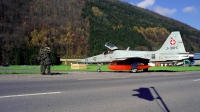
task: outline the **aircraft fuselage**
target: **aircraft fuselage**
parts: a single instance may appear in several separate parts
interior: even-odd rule
[[[96,63],[113,62],[129,60],[131,59],[132,60],[137,59],[137,60],[141,59],[143,63],[143,60],[148,60],[150,62],[154,62],[171,61],[175,60],[177,61],[187,59],[193,56],[192,54],[186,53],[178,53],[180,54],[174,53],[162,53],[155,51],[133,51],[118,50],[114,51],[110,51],[113,53],[103,53],[99,55],[93,56],[82,60],[79,62],[90,63]],[[133,57],[135,58],[132,58]]]

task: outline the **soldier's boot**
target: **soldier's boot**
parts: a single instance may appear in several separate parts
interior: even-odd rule
[[[52,75],[50,72],[50,66],[51,65],[47,66],[47,73],[48,75]]]

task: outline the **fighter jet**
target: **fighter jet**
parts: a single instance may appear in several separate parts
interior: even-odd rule
[[[100,65],[101,67],[101,63],[110,63],[110,65],[108,67],[109,69],[118,71],[129,70],[134,73],[138,71],[139,70],[148,71],[148,67],[152,67],[147,64],[150,62],[158,62],[175,61],[179,61],[193,57],[193,54],[191,54],[188,52],[186,52],[181,36],[179,31],[175,31],[170,34],[160,49],[156,51],[143,51],[129,50],[129,46],[126,50],[120,50],[114,45],[108,42],[104,45],[110,50],[101,54],[83,59],[76,62],[89,63],[96,63],[100,66],[99,67],[96,71],[101,72]]]

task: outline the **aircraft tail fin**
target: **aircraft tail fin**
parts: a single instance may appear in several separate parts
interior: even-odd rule
[[[169,53],[186,53],[186,52],[182,39],[179,31],[173,31],[175,32],[171,32],[171,33],[166,40],[162,46],[158,51],[158,52]]]

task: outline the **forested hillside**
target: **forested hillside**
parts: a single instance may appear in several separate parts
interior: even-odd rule
[[[199,47],[200,40],[200,32],[193,28],[187,25],[180,22],[160,15],[155,13],[126,3],[118,2],[110,2],[106,0],[101,0],[101,2],[91,2],[87,4],[83,11],[84,18],[89,18],[90,22],[90,35],[89,40],[90,50],[94,53],[91,55],[97,54],[97,49],[101,49],[101,51],[106,48],[101,46],[108,41],[115,44],[121,48],[125,49],[126,47],[130,46],[131,49],[144,50],[155,50],[159,49],[164,42],[166,38],[167,38],[171,31],[180,31],[187,51],[192,52],[200,52],[200,45]]]
[[[183,23],[160,15],[154,12],[144,9],[116,0],[27,0],[1,0],[0,3],[1,8],[0,11],[1,16],[0,17],[0,51],[0,62],[3,61],[16,65],[25,64],[38,64],[36,58],[40,47],[45,43],[51,44],[52,52],[52,59],[54,64],[59,64],[59,58],[65,56],[89,56],[98,54],[107,49],[103,46],[106,42],[110,42],[116,45],[121,49],[125,49],[130,46],[130,49],[141,50],[155,50],[159,49],[171,31],[180,31],[187,51],[190,52],[200,52],[200,31],[197,30]]]
[[[84,0],[24,0],[4,0],[0,1],[1,9],[1,16],[0,20],[1,34],[1,59],[0,61],[4,61],[8,62],[12,64],[36,64],[38,63],[36,59],[38,52],[39,48],[45,43],[50,44],[52,51],[52,57],[53,63],[59,63],[60,56],[69,55],[87,55],[88,51],[89,23],[86,18],[86,20],[81,16],[82,12],[81,8],[82,9],[86,4]]]

